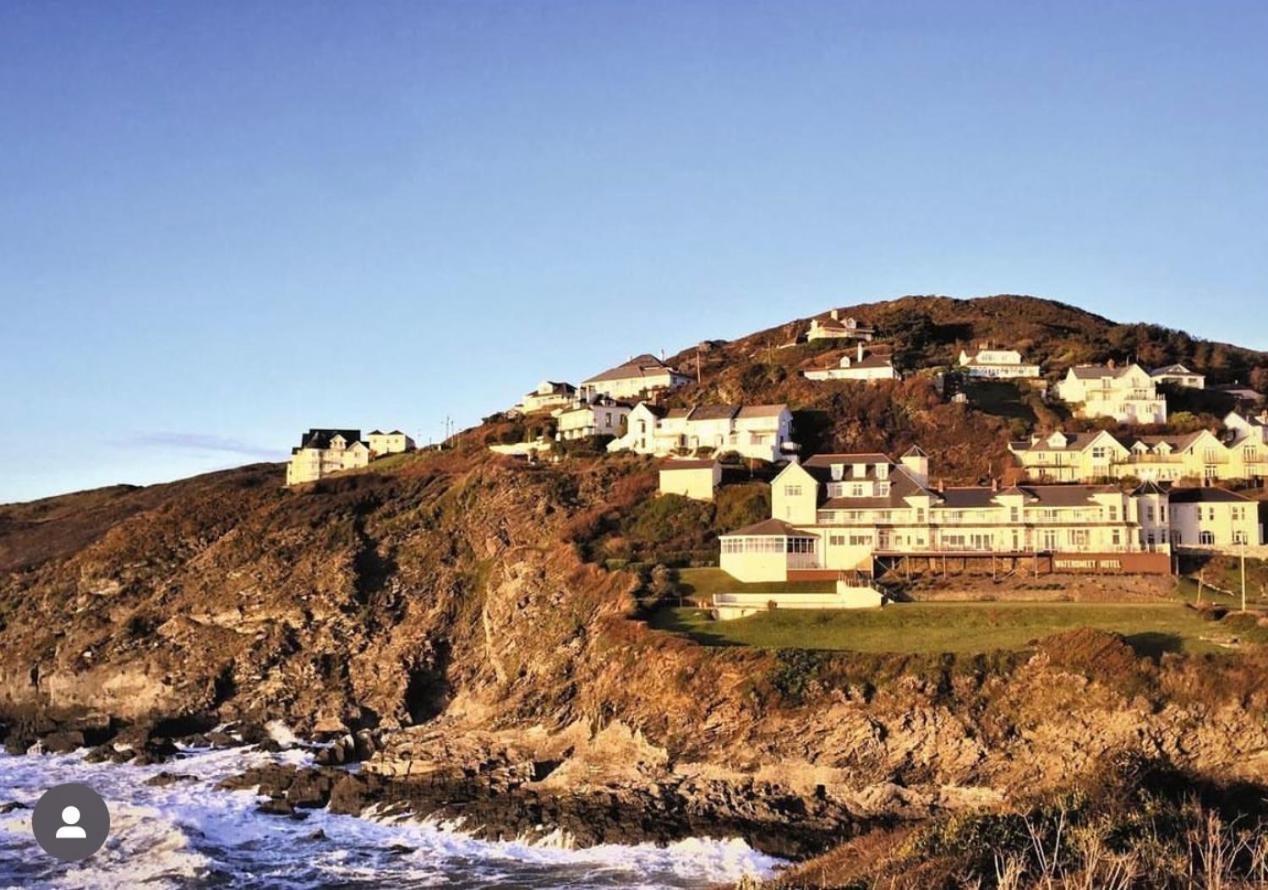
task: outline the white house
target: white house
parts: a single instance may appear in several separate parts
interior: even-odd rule
[[[689,377],[676,371],[651,354],[643,354],[631,358],[626,362],[583,381],[580,388],[582,398],[588,401],[602,394],[618,400],[643,398],[656,392],[675,388],[691,381]]]
[[[712,501],[717,487],[721,484],[722,472],[721,466],[716,459],[687,459],[679,458],[662,462],[659,467],[659,494],[675,494],[694,499],[705,501]]]
[[[576,387],[566,382],[542,380],[534,390],[526,394],[515,408],[523,413],[528,414],[553,410],[557,408],[565,407],[571,404],[576,395]]]
[[[415,450],[416,446],[415,442],[412,438],[399,430],[394,430],[386,433],[379,430],[374,430],[368,434],[366,440],[372,457],[376,457]]]
[[[1176,488],[1171,490],[1168,497],[1170,508],[1170,541],[1174,546],[1228,548],[1243,545],[1259,545],[1262,539],[1257,502],[1240,494],[1220,488],[1204,487],[1200,488]]]
[[[578,402],[555,412],[557,423],[557,438],[561,440],[571,440],[599,436],[608,436],[615,437],[621,435],[627,418],[633,409],[631,405],[601,395],[591,402]]]
[[[1232,411],[1224,417],[1223,422],[1225,427],[1233,432],[1237,443],[1249,441],[1259,444],[1268,444],[1268,412],[1262,412],[1258,415],[1244,415],[1236,411]]]
[[[630,412],[624,435],[608,444],[609,452],[628,450],[636,453],[662,456],[677,453],[695,453],[707,448],[716,454],[735,452],[743,457],[773,462],[781,459],[796,446],[792,441],[792,415],[786,405],[703,405],[690,408],[665,408],[642,402]]]
[[[1154,379],[1137,364],[1133,363],[1119,367],[1111,363],[1103,366],[1077,366],[1069,369],[1067,375],[1057,386],[1057,393],[1062,400],[1076,407],[1076,412],[1083,417],[1111,417],[1123,423],[1134,424],[1165,423],[1167,414],[1165,398],[1158,396]]]
[[[855,339],[865,341],[871,341],[875,334],[875,329],[861,325],[852,317],[841,318],[839,310],[833,308],[826,317],[812,319],[805,338],[809,341],[824,339]]]
[[[788,465],[772,482],[772,518],[720,536],[720,566],[741,581],[776,581],[830,577],[845,573],[873,574],[878,560],[914,559],[998,562],[1006,571],[1043,566],[1044,571],[1170,572],[1166,534],[1146,534],[1139,518],[1142,507],[1160,502],[1157,486],[1129,494],[1111,485],[1045,485],[945,487],[927,485],[928,458],[915,448],[895,463],[883,454],[826,454]]]
[[[1177,363],[1154,369],[1149,372],[1151,377],[1156,384],[1169,384],[1186,388],[1205,389],[1205,375],[1192,371],[1182,364]]]
[[[371,454],[368,444],[360,439],[360,430],[313,428],[301,437],[301,445],[292,449],[292,456],[287,468],[286,482],[287,486],[315,481],[334,472],[368,466]]]
[[[808,380],[850,380],[871,381],[891,379],[899,379],[890,357],[879,355],[865,355],[864,348],[861,342],[852,358],[848,353],[841,357],[835,367],[823,368],[807,368],[802,373]]]
[[[971,377],[997,379],[1024,379],[1037,378],[1041,375],[1039,365],[1026,363],[1018,350],[991,349],[984,343],[978,350],[971,354],[962,349],[959,358],[959,363],[965,374]]]

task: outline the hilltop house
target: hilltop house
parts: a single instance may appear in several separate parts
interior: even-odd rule
[[[372,458],[392,454],[413,451],[416,447],[415,440],[398,429],[385,433],[379,430],[374,430],[367,435],[367,444]]]
[[[1154,369],[1149,372],[1150,376],[1157,385],[1168,384],[1186,388],[1205,389],[1205,375],[1192,371],[1182,364],[1177,363]]]
[[[1133,363],[1120,367],[1111,363],[1103,366],[1077,366],[1069,369],[1067,375],[1057,386],[1057,393],[1062,400],[1076,407],[1076,413],[1084,417],[1111,417],[1123,423],[1136,424],[1166,423],[1166,400],[1158,396],[1154,380],[1137,364]]]
[[[360,439],[360,429],[331,429],[313,428],[301,437],[301,445],[292,449],[292,456],[287,468],[286,482],[287,486],[315,481],[334,472],[368,466],[371,454],[368,444]]]
[[[576,402],[565,408],[556,411],[557,427],[556,438],[563,441],[599,436],[608,436],[615,437],[621,435],[627,419],[633,408],[627,403],[614,400],[605,396],[599,396],[591,402]]]
[[[971,354],[962,349],[959,358],[959,365],[969,377],[996,379],[1026,379],[1037,378],[1041,375],[1039,365],[1025,363],[1020,352],[1015,350],[992,349],[983,343],[978,350]]]
[[[568,383],[546,380],[542,380],[534,390],[526,394],[514,409],[526,414],[548,411],[568,406],[576,396],[576,387]]]
[[[1230,548],[1242,545],[1258,545],[1262,539],[1262,532],[1258,517],[1258,502],[1239,494],[1221,488],[1199,488],[1173,489],[1168,497],[1171,509],[1170,540],[1174,546]]]
[[[873,574],[878,562],[927,559],[932,566],[952,556],[958,563],[986,560],[1007,570],[1169,573],[1170,563],[1165,525],[1166,493],[1151,483],[1129,494],[1112,485],[1045,485],[950,487],[928,485],[928,457],[914,448],[895,463],[883,454],[824,454],[788,466],[772,481],[772,518],[721,536],[721,567],[740,581],[777,581],[831,577],[854,572]],[[1142,528],[1141,515],[1152,517],[1159,530]]]
[[[603,394],[616,400],[643,398],[659,391],[672,389],[690,382],[690,378],[671,368],[653,355],[643,354],[632,358],[626,362],[583,381],[580,388],[580,396],[587,401]]]
[[[875,334],[875,329],[861,325],[852,317],[841,318],[838,309],[832,309],[825,318],[813,318],[806,334],[807,341],[812,341],[823,339],[855,339],[863,341],[871,341]]]
[[[710,449],[716,454],[735,452],[743,457],[775,462],[796,446],[791,442],[792,416],[786,405],[703,405],[690,408],[665,408],[641,402],[629,413],[625,434],[607,445],[609,452],[628,450],[636,453],[662,456],[683,452],[697,452],[701,449]]]
[[[698,500],[711,501],[722,477],[722,468],[716,459],[685,459],[679,458],[662,462],[659,467],[659,494],[675,494]]]
[[[863,344],[859,343],[853,359],[848,353],[842,356],[835,367],[823,368],[807,368],[802,373],[808,380],[855,380],[870,381],[889,379],[898,379],[898,375],[889,356],[875,355],[865,355]]]

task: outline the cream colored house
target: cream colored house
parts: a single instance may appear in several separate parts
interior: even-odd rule
[[[772,482],[772,518],[721,536],[721,567],[740,581],[778,581],[845,572],[873,573],[878,560],[912,558],[969,560],[974,559],[1038,562],[1041,554],[1047,571],[1111,571],[1169,573],[1166,535],[1147,540],[1138,519],[1140,506],[1157,502],[1160,496],[1154,489],[1129,494],[1109,485],[1051,485],[931,487],[927,484],[928,459],[916,449],[896,463],[883,454],[826,454],[788,465]]]
[[[1076,407],[1076,414],[1085,417],[1111,417],[1122,423],[1135,424],[1165,423],[1167,415],[1165,398],[1158,396],[1155,382],[1145,370],[1135,363],[1119,367],[1112,363],[1104,366],[1077,366],[1069,369],[1066,377],[1056,385],[1059,398]]]
[[[722,478],[722,469],[717,460],[689,459],[674,459],[659,464],[659,494],[674,494],[702,501],[712,501]]]
[[[1079,433],[1054,432],[1046,436],[1032,436],[1030,442],[1010,442],[1009,449],[1031,479],[1062,482],[1084,482],[1128,477],[1159,482],[1187,480],[1207,482],[1252,479],[1264,474],[1268,449],[1254,444],[1227,444],[1210,431],[1202,430],[1193,433],[1172,435],[1145,435],[1121,438],[1104,431]]]
[[[743,457],[773,462],[782,459],[796,447],[792,440],[792,415],[786,405],[703,405],[690,408],[665,408],[642,402],[629,413],[625,434],[607,445],[609,452],[625,451],[660,456],[678,453],[697,453],[706,448],[718,455],[734,451]]]
[[[557,420],[557,438],[565,441],[600,436],[618,437],[623,433],[626,420],[633,409],[629,404],[601,396],[590,402],[577,402],[553,413]]]
[[[1199,547],[1230,548],[1245,545],[1253,546],[1261,543],[1262,537],[1257,502],[1240,494],[1220,488],[1205,487],[1201,488],[1175,488],[1169,492],[1170,516],[1170,542],[1177,547]]]
[[[636,400],[660,391],[672,389],[690,382],[690,378],[671,368],[653,355],[643,354],[632,358],[623,364],[583,381],[580,388],[580,394],[583,399],[590,400],[602,395],[618,400]]]
[[[1156,384],[1169,384],[1186,388],[1205,389],[1205,375],[1192,371],[1184,365],[1178,363],[1151,370],[1150,375]]]
[[[368,466],[370,459],[370,449],[366,442],[360,441],[360,429],[334,429],[312,428],[301,439],[301,445],[292,449],[292,457],[287,467],[286,485],[294,485],[314,481],[336,472]]]
[[[412,451],[416,449],[415,441],[400,430],[395,430],[385,433],[377,429],[369,433],[366,440],[372,457],[377,457],[392,454]]]
[[[889,356],[865,354],[864,346],[860,342],[854,356],[846,354],[841,357],[835,367],[823,368],[806,368],[802,373],[808,380],[844,380],[873,381],[898,379],[899,375],[895,369]]]
[[[1113,435],[1105,431],[1074,433],[1056,431],[1045,436],[1035,435],[1027,442],[1010,442],[1009,450],[1025,470],[1028,478],[1048,482],[1083,482],[1108,479],[1119,476],[1118,467],[1130,458],[1130,450]]]
[[[812,341],[823,339],[855,339],[865,341],[871,341],[875,334],[875,329],[858,324],[856,319],[849,317],[842,318],[838,309],[832,309],[825,317],[813,318],[806,334],[806,340]]]
[[[1248,417],[1232,411],[1224,420],[1225,427],[1230,431],[1233,438],[1227,445],[1230,455],[1230,461],[1240,474],[1238,478],[1251,479],[1262,479],[1268,476],[1268,412]]]
[[[1020,352],[1015,350],[992,349],[983,343],[978,350],[971,354],[962,349],[959,358],[959,365],[969,377],[992,379],[1030,379],[1040,377],[1040,368],[1038,364],[1025,363]]]
[[[546,380],[542,380],[533,391],[525,395],[515,409],[525,414],[539,413],[565,407],[572,403],[576,395],[576,387],[568,383]]]

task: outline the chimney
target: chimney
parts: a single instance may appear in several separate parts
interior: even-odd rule
[[[1116,368],[1116,361],[1112,358],[1108,360],[1107,365],[1108,368],[1112,369]]]
[[[999,481],[997,477],[992,477],[992,481],[991,488],[993,493],[998,493],[999,489]]]
[[[857,357],[856,361],[862,362],[864,355],[864,349],[862,341],[860,341],[857,346]]]
[[[945,493],[945,483],[944,479],[939,479],[937,485],[937,489],[939,493]]]
[[[830,318],[835,321],[835,320],[839,320],[839,310],[834,308],[834,309],[830,310]]]

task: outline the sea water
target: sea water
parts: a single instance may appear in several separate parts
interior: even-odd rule
[[[82,752],[64,755],[0,756],[0,804],[15,802],[27,806],[0,814],[0,887],[292,888],[299,890],[340,887],[553,888],[707,888],[736,881],[745,875],[768,876],[779,863],[736,840],[686,840],[668,847],[607,845],[575,850],[558,843],[486,842],[469,837],[457,826],[412,819],[339,816],[311,809],[303,820],[257,813],[260,798],[252,791],[216,791],[217,782],[246,768],[276,762],[306,764],[311,756],[298,750],[272,754],[242,748],[226,750],[189,749],[167,765],[139,766],[85,762]],[[111,835],[102,849],[82,863],[61,864],[40,850],[31,832],[31,812],[44,789],[70,781],[87,783],[106,799],[111,815]],[[152,787],[145,782],[163,771],[197,776],[197,780]]]

